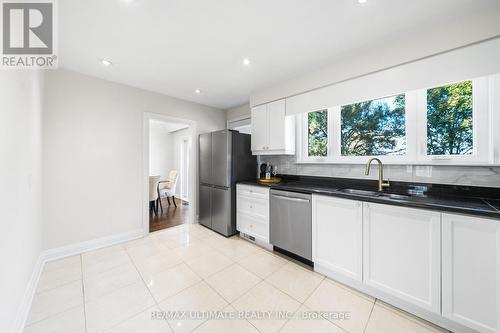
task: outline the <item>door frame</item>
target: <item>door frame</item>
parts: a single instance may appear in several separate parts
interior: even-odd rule
[[[191,140],[191,149],[189,159],[188,178],[192,180],[189,184],[188,197],[191,207],[189,215],[189,223],[196,223],[197,192],[195,186],[198,172],[196,156],[197,146],[197,142],[196,138],[197,134],[197,122],[192,120],[147,112],[143,112],[143,172],[142,176],[143,182],[143,200],[142,204],[143,208],[142,227],[144,235],[149,234],[149,182],[150,136],[150,121],[153,120],[168,122],[187,124],[189,131],[189,136]]]
[[[190,164],[190,160],[189,156],[192,149],[192,141],[190,136],[182,136],[180,139],[180,164],[179,168],[181,177],[180,178],[180,190],[179,194],[181,199],[186,199],[189,203],[189,196],[190,192],[189,190],[190,184],[189,171],[191,166]]]

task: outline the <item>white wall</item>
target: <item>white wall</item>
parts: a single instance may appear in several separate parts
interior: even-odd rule
[[[0,238],[0,332],[10,332],[18,314],[17,312],[21,304],[27,302],[25,293],[36,263],[42,249],[41,232],[41,197],[42,133],[41,122],[42,112],[41,103],[42,84],[41,73],[29,70],[3,70],[0,75],[0,223],[1,227]]]
[[[43,247],[48,249],[139,229],[142,227],[143,159],[143,112],[154,113],[196,121],[198,133],[225,128],[225,112],[217,109],[155,93],[91,77],[65,70],[47,72],[45,84],[46,90],[44,109],[46,116],[44,120],[44,202],[44,228]]]
[[[371,73],[414,61],[483,40],[500,36],[500,21],[496,12],[482,13],[459,20],[453,24],[449,24],[446,29],[437,30],[432,26],[423,27],[413,34],[406,34],[406,41],[394,43],[390,41],[367,46],[364,50],[353,50],[353,53],[338,59],[333,59],[330,65],[319,68],[317,70],[301,74],[253,92],[250,98],[250,105],[253,106],[327,86]],[[480,57],[475,59],[480,63],[484,59]],[[423,77],[434,73],[422,73]]]
[[[173,168],[179,172],[179,177],[176,189],[176,196],[181,198],[181,190],[182,192],[181,186],[182,182],[181,165],[181,147],[182,141],[186,139],[189,141],[190,137],[190,128],[181,130],[172,133],[173,149]],[[192,150],[192,143],[191,148]],[[189,180],[192,181],[194,180]]]
[[[226,116],[228,121],[238,120],[246,117],[250,117],[251,115],[250,103],[245,103],[245,104],[226,110]]]
[[[167,179],[170,170],[172,170],[174,165],[173,144],[172,134],[159,126],[150,126],[150,155],[149,175],[160,175],[162,179]]]

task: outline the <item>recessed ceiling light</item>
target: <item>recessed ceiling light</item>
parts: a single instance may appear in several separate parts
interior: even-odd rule
[[[100,61],[102,65],[106,66],[107,67],[112,65],[112,62],[108,60],[104,59],[101,59]]]
[[[196,94],[200,94],[201,92],[201,90],[200,89],[196,89],[195,92]]]
[[[356,1],[360,4],[363,4],[367,2],[367,0],[358,0]]]
[[[250,64],[250,60],[248,58],[244,58],[242,62],[244,66],[249,66]]]

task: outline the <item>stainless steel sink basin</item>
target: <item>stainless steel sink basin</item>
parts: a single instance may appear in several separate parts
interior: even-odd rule
[[[410,195],[402,194],[388,193],[375,191],[365,190],[346,188],[338,190],[341,192],[356,195],[364,196],[379,197],[383,197],[396,200],[405,200],[411,197]]]
[[[381,193],[380,196],[385,197],[392,199],[399,200],[405,200],[411,197],[410,196],[410,195],[401,194],[385,193]]]
[[[376,191],[363,190],[355,189],[346,188],[338,190],[341,192],[355,195],[372,196],[378,196],[382,193],[380,193]]]

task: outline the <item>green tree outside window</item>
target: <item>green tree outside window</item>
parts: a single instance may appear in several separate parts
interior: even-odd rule
[[[406,131],[405,108],[405,94],[347,105],[341,107],[341,152],[342,156],[368,156],[391,155],[406,155]]]
[[[427,90],[427,155],[465,155],[473,153],[473,86],[471,81],[458,83]]]
[[[326,157],[328,152],[327,146],[328,144],[328,113],[327,109],[322,111],[317,111],[308,113],[308,156],[319,157]]]

